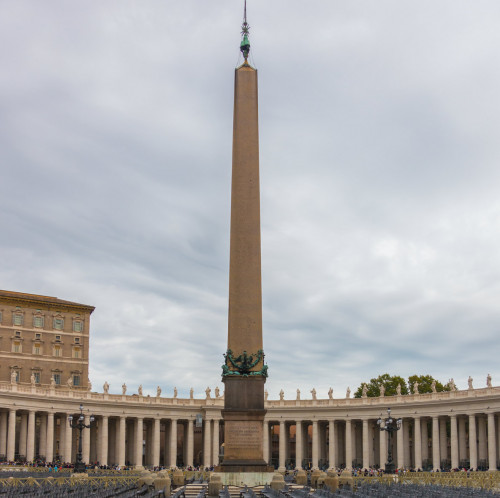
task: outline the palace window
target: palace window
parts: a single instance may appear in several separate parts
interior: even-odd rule
[[[62,350],[61,346],[59,346],[55,345],[53,350],[53,354],[55,357],[59,357],[62,356]]]
[[[35,333],[35,338],[36,340],[40,340],[41,338],[41,334],[39,333]]]
[[[61,337],[60,335],[56,335],[55,337],[55,341],[57,342],[61,342]]]
[[[20,338],[21,336],[21,332],[19,331],[15,331],[15,336],[16,338]]]
[[[75,337],[74,340],[75,344],[80,344],[80,339],[79,337]]]
[[[14,369],[14,371],[16,375],[15,379],[17,383],[18,382],[20,381],[20,371],[16,369],[15,371]],[[16,366],[15,368],[17,368]]]
[[[42,328],[44,325],[44,317],[42,316],[34,316],[33,319],[33,326],[38,328]]]
[[[20,341],[13,341],[12,346],[12,352],[15,353],[20,353],[22,352],[22,348],[21,343]]]
[[[54,318],[53,323],[53,328],[57,330],[62,330],[64,327],[64,319],[62,318]]]
[[[76,387],[80,386],[80,375],[73,375],[73,386],[77,386]]]
[[[39,371],[34,371],[33,374],[35,379],[35,383],[38,384],[40,384],[41,375]]]
[[[79,359],[81,356],[81,351],[79,347],[74,347],[73,350],[73,358]]]
[[[36,355],[40,355],[41,353],[41,345],[39,343],[35,343],[33,347],[33,354]]]
[[[56,385],[60,385],[61,383],[61,374],[59,373],[54,373],[53,376],[54,380]]]
[[[73,331],[76,332],[82,332],[83,330],[83,322],[79,320],[75,320],[74,322],[73,320]]]
[[[13,325],[20,326],[24,325],[23,324],[23,315],[19,313],[14,313],[13,316]]]

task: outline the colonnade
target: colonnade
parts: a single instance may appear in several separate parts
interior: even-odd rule
[[[91,426],[82,430],[82,456],[84,462],[97,462],[101,465],[126,466],[126,465],[159,467],[192,466],[198,464],[208,467],[219,464],[221,418],[205,418],[202,423],[200,452],[195,457],[195,423],[194,416],[187,419],[154,417],[148,416],[143,417],[94,415],[95,421],[90,425],[90,412],[84,415],[84,423]],[[58,460],[62,462],[74,462],[77,454],[79,430],[71,427],[68,421],[69,414],[78,417],[79,413],[43,412],[32,410],[18,410],[12,409],[0,411],[0,457],[8,461],[21,460],[31,461],[39,459],[51,462]]]
[[[353,468],[385,467],[390,446],[397,468],[430,469],[467,467],[494,471],[500,465],[500,386],[483,389],[402,396],[351,399],[265,400],[266,413],[263,430],[263,458],[271,465],[282,468]],[[16,388],[0,383],[0,460],[35,460],[75,462],[78,445],[78,430],[69,427],[68,416],[79,417],[78,406],[83,404],[85,424],[89,425],[91,414],[96,418],[89,429],[84,429],[82,438],[83,460],[111,466],[196,466],[209,467],[218,465],[223,450],[224,434],[223,417],[224,401],[222,397],[199,399],[185,399],[74,391],[67,389]],[[387,431],[380,431],[377,420],[389,405],[392,409],[392,417],[403,419],[401,429],[389,440]]]
[[[284,420],[266,419],[264,425],[264,460],[272,462],[280,468],[323,467],[335,468],[340,467],[352,468],[354,466],[367,469],[373,467],[384,467],[388,457],[388,432],[380,430],[376,418],[349,418],[340,419]],[[436,470],[444,467],[457,468],[464,466],[476,469],[480,467],[486,470],[496,470],[499,463],[500,433],[500,418],[498,413],[480,413],[403,417],[401,429],[391,438],[391,447],[394,462],[398,468],[431,469]]]

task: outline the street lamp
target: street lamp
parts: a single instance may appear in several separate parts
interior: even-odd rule
[[[82,432],[84,428],[89,429],[94,421],[95,420],[93,415],[90,416],[90,424],[85,426],[84,419],[83,410],[83,406],[81,403],[79,407],[80,411],[80,414],[74,422],[72,414],[68,416],[68,421],[71,428],[79,429],[79,441],[77,457],[76,462],[74,468],[74,473],[83,473],[86,471],[86,467],[85,462],[82,461]]]
[[[382,420],[382,413],[377,422],[378,426],[381,431],[388,431],[388,460],[385,466],[385,473],[393,474],[395,470],[395,467],[392,456],[392,447],[391,443],[392,437],[393,432],[400,430],[402,425],[402,421],[401,417],[396,420],[391,417],[391,409],[387,408],[388,416],[385,420]]]

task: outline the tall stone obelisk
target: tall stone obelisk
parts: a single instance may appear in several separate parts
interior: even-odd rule
[[[258,99],[257,70],[248,64],[249,47],[246,5],[242,33],[243,37],[240,48],[246,61],[235,70],[231,212],[228,335],[228,347],[223,368],[223,381],[225,385],[225,395],[223,416],[225,424],[224,458],[221,469],[226,472],[254,472],[268,470],[263,455],[264,386],[267,375],[267,367],[264,362],[262,330],[261,267],[258,118]]]

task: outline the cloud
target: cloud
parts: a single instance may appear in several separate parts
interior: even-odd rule
[[[298,386],[305,395],[314,386],[323,397],[331,385],[337,397],[385,371],[404,376],[429,373],[446,382],[451,376],[464,388],[468,376],[498,378],[498,321],[500,204],[498,200],[500,108],[496,96],[500,77],[495,65],[500,5],[492,0],[472,5],[465,2],[361,2],[345,5],[277,0],[271,4],[259,1],[248,3],[253,60],[259,70],[259,87],[264,341],[270,374],[267,386],[272,399],[283,386],[288,398]],[[140,383],[152,395],[159,384],[167,394],[176,386],[185,396],[193,386],[197,397],[220,382],[220,367],[226,346],[229,249],[233,74],[238,58],[241,6],[228,0],[207,4],[165,1],[139,6],[132,2],[87,2],[64,9],[56,2],[19,1],[8,5],[0,22],[0,96],[0,162],[3,171],[0,186],[0,288],[51,295],[97,306],[92,318],[90,376],[96,389],[107,379],[114,393],[125,381],[133,392]]]

